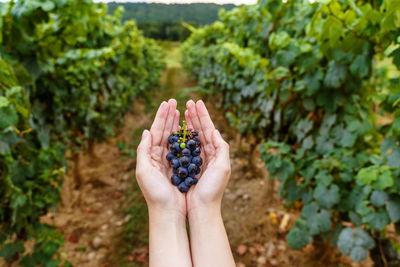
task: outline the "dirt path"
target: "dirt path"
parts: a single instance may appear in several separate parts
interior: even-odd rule
[[[126,116],[124,124],[115,137],[110,139],[108,143],[96,144],[94,157],[84,153],[81,168],[85,182],[79,190],[72,190],[71,177],[66,178],[63,193],[63,204],[59,206],[56,214],[48,214],[43,220],[56,226],[65,235],[65,245],[61,250],[63,256],[75,266],[147,266],[148,260],[147,236],[148,228],[147,210],[139,189],[134,179],[135,157],[134,152],[143,129],[150,126],[157,106],[162,101],[173,97],[178,100],[178,107],[183,115],[186,101],[191,98],[195,100],[204,98],[214,122],[231,146],[232,176],[223,200],[223,216],[233,251],[239,266],[258,266],[262,267],[275,266],[346,266],[347,259],[339,257],[338,251],[331,248],[308,246],[301,251],[294,251],[288,248],[284,237],[298,214],[285,211],[277,193],[277,184],[273,190],[268,190],[271,185],[262,162],[258,158],[253,166],[248,166],[249,147],[245,140],[240,140],[236,131],[227,124],[222,111],[218,109],[215,100],[189,91],[196,84],[188,79],[179,61],[180,57],[178,44],[173,44],[166,47],[168,65],[163,76],[161,90],[151,98],[156,101],[150,105],[136,101],[133,111]],[[359,266],[370,266],[367,262]],[[272,195],[266,194],[272,191]]]

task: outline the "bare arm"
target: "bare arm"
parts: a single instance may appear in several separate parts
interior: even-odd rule
[[[145,130],[142,135],[142,139],[137,150],[138,153],[136,171],[136,178],[143,194],[146,200],[149,212],[150,237],[149,241],[150,245],[150,267],[187,267],[192,266],[188,239],[186,229],[186,215],[187,213],[185,195],[179,192],[178,189],[171,184],[170,179],[172,171],[165,156],[168,151],[167,137],[172,131],[177,130],[179,122],[179,113],[176,109],[176,101],[172,99],[161,104],[150,131]]]
[[[200,131],[199,137],[202,143],[202,157],[204,162],[203,171],[200,177],[198,184],[189,191],[186,196],[190,231],[191,250],[193,266],[203,267],[234,267],[235,265],[230,246],[221,215],[221,203],[224,191],[230,177],[230,169],[229,146],[222,138],[219,132],[215,128],[209,116],[207,109],[202,101],[195,103],[189,100],[185,114],[188,124],[196,130]]]

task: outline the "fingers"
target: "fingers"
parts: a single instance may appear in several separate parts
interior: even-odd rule
[[[136,172],[140,174],[142,167],[147,166],[151,159],[150,150],[151,152],[152,138],[151,134],[146,128],[142,134],[142,138],[140,143],[137,149],[137,159]]]
[[[165,125],[161,142],[161,146],[167,146],[168,142],[168,136],[172,133],[173,129],[175,116],[176,114],[177,101],[174,99],[170,99],[168,102],[168,112],[167,116],[165,120]]]
[[[212,134],[215,129],[215,127],[211,119],[204,103],[201,99],[195,105],[197,113],[203,132],[205,138],[207,142],[208,143],[212,143]]]
[[[155,146],[160,146],[163,136],[166,120],[168,114],[169,106],[167,102],[163,101],[160,106],[158,110],[153,123],[150,130],[153,139],[152,140],[152,144]]]
[[[213,144],[215,148],[216,154],[216,162],[217,166],[225,166],[230,168],[230,160],[229,149],[229,145],[222,137],[219,131],[215,129],[212,133],[212,138]]]
[[[176,109],[175,113],[173,125],[172,130],[172,132],[174,132],[178,131],[179,125],[180,116],[180,112],[177,110]]]
[[[185,111],[185,116],[188,115],[186,118],[186,120],[190,120],[190,121],[194,131],[195,130],[199,131],[199,138],[203,145],[206,145],[206,140],[203,131],[202,126],[200,122],[198,114],[197,115],[196,105],[193,100],[189,100],[186,104],[187,110],[188,112],[186,113]]]
[[[193,123],[191,121],[190,114],[189,116],[189,112],[187,109],[185,112],[185,116],[186,124],[188,128],[189,129],[194,130]]]

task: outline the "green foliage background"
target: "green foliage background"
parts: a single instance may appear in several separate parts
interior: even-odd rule
[[[387,69],[376,63],[385,59],[397,68],[396,75],[400,67],[400,2],[396,0],[371,1],[329,0],[312,3],[306,1],[290,0],[286,3],[276,0],[261,0],[257,5],[240,7],[220,14],[220,20],[211,25],[195,30],[183,46],[183,62],[203,87],[209,89],[214,96],[222,95],[220,103],[230,123],[245,136],[255,136],[257,140],[265,140],[259,150],[271,176],[281,181],[279,193],[289,207],[296,202],[303,203],[300,217],[287,236],[287,241],[292,248],[300,249],[317,239],[328,240],[355,261],[366,259],[369,250],[375,247],[375,240],[384,235],[386,227],[391,223],[395,223],[398,231],[400,219],[400,83],[400,75],[390,76]],[[380,125],[378,115],[390,116],[390,124]],[[343,222],[352,222],[353,228],[344,227]]]
[[[16,2],[0,3],[0,255],[10,263],[16,261],[25,266],[34,266],[42,264],[46,266],[55,266],[61,263],[57,250],[63,243],[63,238],[50,227],[39,223],[39,217],[50,209],[55,208],[60,197],[60,188],[66,165],[65,154],[67,148],[71,148],[74,154],[89,142],[102,141],[113,134],[114,129],[121,123],[124,115],[131,107],[133,101],[139,96],[156,87],[164,66],[161,49],[151,40],[143,37],[133,21],[122,22],[122,9],[117,9],[113,15],[107,15],[107,7],[103,4],[96,4],[89,0],[49,1],[21,0]],[[24,240],[35,238],[35,245],[33,253],[25,253]]]

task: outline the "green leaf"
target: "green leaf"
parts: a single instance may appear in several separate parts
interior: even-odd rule
[[[289,232],[286,237],[288,243],[291,248],[297,250],[301,249],[308,244],[312,242],[312,237],[308,232],[306,229],[305,223],[304,221],[299,219],[300,220],[297,220],[295,225]]]
[[[0,111],[0,129],[4,129],[10,126],[15,125],[18,123],[18,116],[17,112],[13,109],[9,108],[1,108]]]
[[[367,215],[364,219],[363,221],[367,223],[371,226],[372,229],[379,230],[383,230],[390,222],[389,218],[385,210],[383,209],[379,209],[379,211],[375,213],[376,212],[372,212]]]
[[[357,179],[359,179],[363,184],[368,185],[377,180],[378,178],[378,170],[376,169],[368,168],[364,168],[360,170],[357,175]]]
[[[0,96],[0,109],[4,107],[7,107],[9,104],[9,102],[7,98],[3,96]]]
[[[400,168],[400,150],[399,148],[395,150],[390,154],[388,156],[387,165],[392,168]]]
[[[378,190],[383,190],[385,189],[393,186],[394,182],[392,175],[390,170],[384,170],[379,176],[377,181],[374,181],[376,182],[372,184],[372,188]]]
[[[368,252],[365,248],[358,246],[356,246],[351,250],[350,257],[353,261],[358,262],[362,261],[367,258],[368,254]]]
[[[369,71],[369,67],[371,60],[364,54],[362,55],[358,55],[350,66],[350,71],[354,74],[361,78],[363,78],[367,76]]]
[[[17,241],[13,243],[9,242],[7,242],[0,251],[0,256],[7,260],[8,259],[12,258],[14,255],[22,253],[25,251],[24,243],[21,241]]]
[[[348,255],[350,254],[353,247],[355,243],[354,234],[354,232],[352,228],[344,228],[339,235],[337,245],[339,249],[343,254]]]
[[[400,221],[400,198],[398,197],[394,197],[390,199],[389,200],[386,205],[386,209],[392,222],[398,223],[396,222]]]
[[[331,61],[328,66],[328,70],[325,77],[324,82],[324,83],[327,87],[338,88],[343,82],[347,74],[347,71],[345,66],[335,61]]]
[[[339,187],[336,185],[331,185],[329,189],[325,186],[319,186],[315,189],[314,193],[314,197],[321,206],[325,208],[330,208],[334,205],[338,203],[340,199],[339,192]]]
[[[376,207],[381,207],[389,200],[389,196],[384,192],[383,191],[379,191],[375,190],[376,191],[373,191],[370,198],[371,204],[372,204]]]

